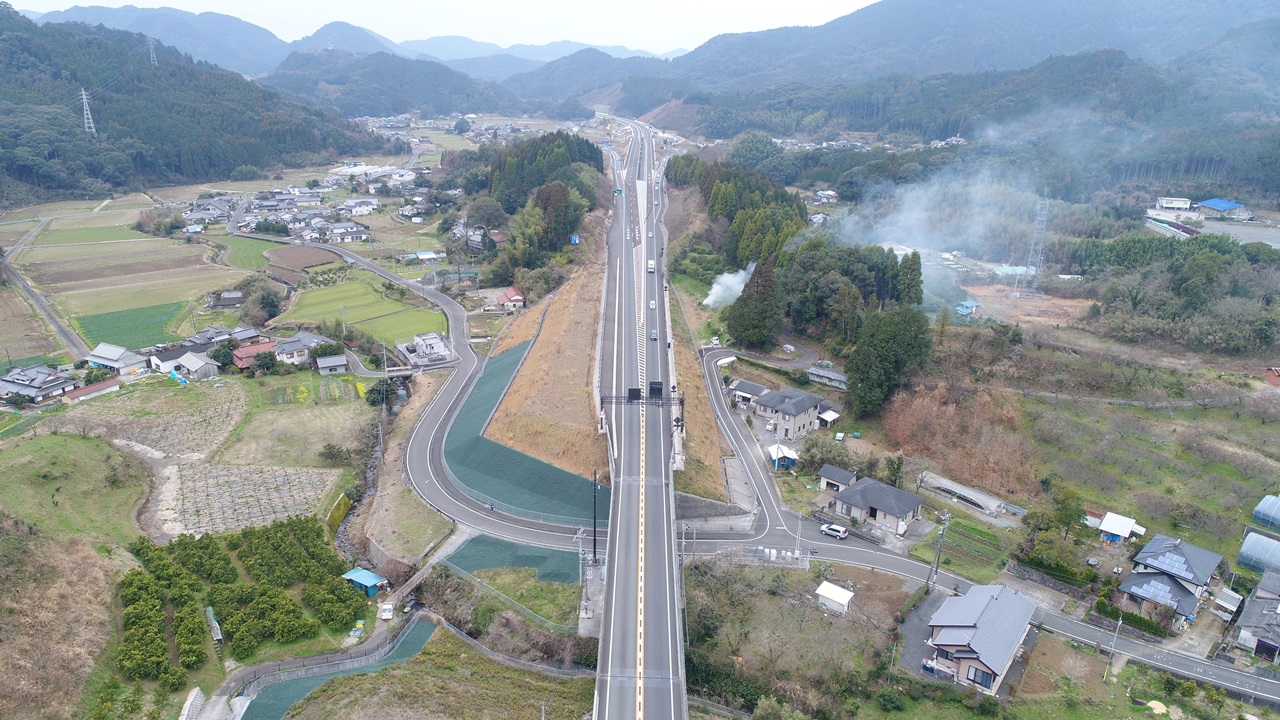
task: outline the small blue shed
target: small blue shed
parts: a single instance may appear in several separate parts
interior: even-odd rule
[[[380,576],[366,569],[357,567],[344,574],[343,578],[349,581],[354,587],[362,592],[369,598],[376,596],[382,586],[388,582],[387,579]]]

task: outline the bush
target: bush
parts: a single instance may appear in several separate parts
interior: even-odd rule
[[[139,570],[135,569],[128,572],[122,582],[121,593],[125,605],[123,615],[124,638],[116,654],[116,663],[125,679],[159,679],[168,665],[168,648],[164,626],[162,592],[159,584],[154,578]]]
[[[173,630],[179,657],[179,664],[185,669],[194,669],[203,665],[207,658],[204,640],[207,626],[199,604],[191,603],[174,613]]]
[[[176,692],[185,688],[188,682],[188,675],[186,671],[178,667],[169,667],[159,676],[159,684],[160,688],[168,692]]]
[[[1000,710],[1000,702],[995,698],[985,694],[976,705],[975,710],[978,715],[989,717],[994,717],[998,715]]]
[[[204,581],[211,583],[232,583],[237,582],[238,576],[230,556],[219,541],[209,534],[196,538],[189,534],[183,534],[171,541],[167,548],[174,561]]]
[[[351,585],[338,577],[331,577],[317,583],[309,583],[302,589],[302,600],[314,613],[317,620],[334,630],[342,630],[350,628],[364,614],[367,602],[365,596]]]
[[[877,693],[876,700],[881,709],[887,712],[904,711],[907,707],[907,702],[905,697],[901,693],[894,689],[890,688],[884,688]]]
[[[1169,636],[1169,631],[1165,626],[1142,615],[1135,613],[1122,611],[1109,603],[1105,596],[1099,596],[1094,608],[1097,613],[1114,620],[1119,620],[1123,617],[1124,624],[1157,637],[1164,638]]]

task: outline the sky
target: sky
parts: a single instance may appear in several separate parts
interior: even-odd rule
[[[774,0],[643,0],[629,4],[596,0],[482,0],[478,2],[429,0],[380,0],[358,4],[347,0],[275,0],[180,0],[116,2],[109,0],[10,0],[15,7],[44,13],[77,5],[170,7],[197,13],[209,11],[235,16],[268,29],[285,41],[296,40],[335,20],[367,28],[396,42],[446,35],[460,35],[505,46],[521,43],[540,44],[564,39],[598,45],[621,45],[660,54],[679,48],[691,49],[718,34],[755,31],[793,25],[820,25],[869,4],[875,0],[810,0],[795,5]]]

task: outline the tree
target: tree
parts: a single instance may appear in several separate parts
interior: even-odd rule
[[[345,351],[342,345],[335,342],[329,343],[322,343],[316,346],[309,351],[309,356],[313,358],[331,357],[343,355]]]
[[[820,470],[824,465],[830,465],[851,471],[855,470],[855,464],[853,456],[845,445],[836,441],[827,433],[810,433],[805,439],[800,452],[800,462],[802,467],[807,470],[814,471]]]
[[[902,487],[904,458],[900,455],[888,458],[886,462],[887,478],[887,483],[892,486],[898,488]]]
[[[1073,490],[1065,488],[1058,488],[1052,497],[1053,511],[1057,526],[1063,528],[1063,538],[1067,537],[1072,529],[1080,524],[1085,514],[1083,502],[1079,495]]]
[[[776,345],[781,328],[782,299],[775,281],[775,271],[776,255],[770,255],[756,266],[739,297],[724,313],[726,329],[740,346],[767,350]]]
[[[859,334],[858,343],[846,364],[846,371],[852,384],[849,390],[849,401],[858,416],[867,416],[878,412],[890,395],[908,374],[921,366],[928,356],[931,345],[928,319],[919,309],[912,307],[900,307],[892,311],[871,313]]]
[[[226,344],[220,344],[209,352],[208,357],[220,366],[225,368],[233,365],[234,361],[233,349]]]
[[[368,403],[373,406],[383,405],[389,407],[394,404],[398,392],[397,388],[393,382],[387,378],[383,378],[366,391],[365,398]]]
[[[453,130],[455,134],[461,135],[465,134],[471,130],[471,123],[465,118],[460,118],[454,123]]]
[[[498,229],[505,226],[509,217],[499,202],[489,197],[480,197],[472,201],[466,208],[468,225],[482,225],[489,229]]]
[[[911,305],[919,305],[923,302],[921,257],[918,251],[914,251],[909,255],[903,258],[899,264],[896,280],[896,296],[900,303]]]
[[[89,385],[104,381],[114,376],[113,372],[105,368],[89,368],[86,372],[84,378],[84,384]]]
[[[259,297],[259,306],[266,314],[268,319],[273,318],[279,314],[281,298],[279,294],[273,290],[264,290]]]
[[[256,373],[268,374],[275,370],[278,362],[275,353],[271,351],[266,351],[254,354],[254,360],[251,366]]]
[[[784,150],[765,132],[752,132],[741,137],[735,142],[728,158],[730,164],[751,169],[755,169],[768,160],[783,154]]]

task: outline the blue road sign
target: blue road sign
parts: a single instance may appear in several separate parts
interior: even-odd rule
[[[576,245],[580,244],[580,237],[577,233],[571,236],[571,244]]]

